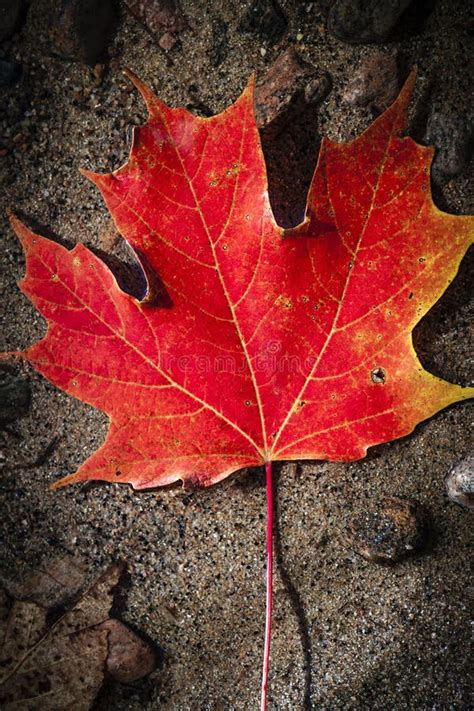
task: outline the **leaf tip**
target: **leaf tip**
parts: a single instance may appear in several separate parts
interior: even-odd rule
[[[76,483],[79,481],[77,477],[77,473],[63,477],[60,479],[51,483],[48,488],[51,490],[56,490],[64,487],[70,485],[68,484]]]
[[[164,105],[153,92],[148,85],[143,82],[133,71],[126,67],[123,69],[123,73],[136,88],[139,92],[144,100],[150,115],[159,113],[160,109],[164,109]]]
[[[0,353],[0,362],[12,362],[17,361],[27,360],[26,351],[5,351]]]
[[[33,244],[37,236],[18,218],[12,210],[7,208],[6,212],[9,221],[12,228],[19,240],[22,245],[25,252],[30,245]]]
[[[474,387],[463,387],[461,393],[461,400],[465,400],[472,399],[474,398]]]
[[[401,90],[401,93],[405,92],[408,96],[408,100],[410,100],[413,89],[417,79],[418,73],[418,68],[415,64],[409,73],[407,78],[405,81]]]
[[[15,232],[17,231],[17,228],[23,224],[15,214],[11,208],[6,208],[5,213],[6,211],[7,219],[9,220],[10,224]]]
[[[254,89],[255,89],[256,77],[256,73],[254,70],[250,75],[245,89],[244,91],[249,93],[253,95]]]
[[[79,172],[86,178],[90,181],[98,187],[102,181],[107,177],[107,174],[102,174],[91,171],[83,168],[79,168]]]
[[[401,134],[407,129],[408,115],[408,110],[412,96],[414,87],[417,77],[418,70],[415,65],[410,72],[402,87],[398,96],[392,105],[387,110],[386,114],[394,113],[395,117],[393,129],[394,134]]]

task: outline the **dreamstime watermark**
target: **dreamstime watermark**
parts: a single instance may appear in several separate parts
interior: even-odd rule
[[[184,373],[202,374],[209,373],[226,373],[238,375],[248,372],[249,368],[248,358],[243,351],[237,354],[217,355],[187,354],[177,355],[163,353],[160,359],[160,368],[166,371],[177,370]],[[283,352],[281,343],[277,341],[269,341],[264,351],[250,355],[252,369],[254,373],[264,373],[270,376],[273,374],[282,373],[294,374],[307,372],[312,369],[315,363],[316,356],[310,356],[303,358]]]

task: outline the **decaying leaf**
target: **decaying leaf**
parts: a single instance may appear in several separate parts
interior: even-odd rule
[[[269,202],[266,172],[253,112],[252,83],[224,113],[205,119],[163,105],[141,81],[131,76],[148,105],[149,123],[135,131],[129,162],[113,174],[84,173],[99,187],[118,229],[159,282],[141,302],[122,291],[106,265],[81,243],[71,251],[30,231],[15,218],[11,221],[24,246],[28,266],[21,287],[49,322],[46,337],[20,354],[56,386],[109,414],[110,426],[105,444],[61,484],[94,479],[132,483],[136,489],[168,484],[181,478],[209,486],[242,467],[277,460],[313,459],[352,460],[364,457],[368,447],[406,435],[420,422],[452,403],[470,396],[473,392],[435,377],[423,369],[412,346],[412,329],[448,287],[472,238],[473,218],[443,214],[432,201],[428,174],[433,151],[403,136],[414,76],[410,77],[395,103],[353,142],[339,145],[324,139],[309,195],[305,221],[291,231],[277,226]]]
[[[78,601],[74,606],[51,623],[48,609],[33,602],[10,599],[6,593],[0,590],[0,705],[2,709],[65,709],[84,710],[89,709],[103,683],[106,673],[110,673],[120,681],[141,677],[154,669],[154,655],[151,649],[145,655],[143,642],[120,622],[108,617],[114,592],[122,567],[117,565],[109,568],[101,577]],[[134,655],[135,675],[130,670],[130,660]],[[123,650],[128,645],[131,654]],[[41,589],[40,595],[45,595],[45,589]]]
[[[0,586],[7,592],[10,597],[35,603],[41,607],[49,609],[63,607],[67,607],[69,602],[77,597],[81,590],[85,589],[88,572],[86,562],[80,557],[74,557],[69,555],[50,558],[37,566],[33,571],[29,570],[23,573],[16,571],[15,576],[10,576],[0,571]]]

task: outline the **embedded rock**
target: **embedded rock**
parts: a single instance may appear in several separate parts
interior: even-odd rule
[[[257,125],[261,128],[266,128],[272,125],[292,107],[304,108],[304,105],[315,105],[324,99],[330,91],[331,85],[329,76],[326,72],[322,72],[302,59],[293,46],[291,47],[277,58],[255,90],[255,110]]]
[[[252,4],[242,19],[238,27],[239,31],[252,33],[257,35],[263,40],[270,44],[274,44],[280,40],[286,32],[288,24],[287,19],[276,0],[255,0]]]
[[[364,61],[346,86],[343,96],[344,101],[355,106],[372,106],[381,112],[388,108],[398,95],[400,84],[398,68],[397,53],[378,50]]]
[[[467,166],[472,155],[474,143],[474,120],[465,115],[458,113],[451,113],[441,110],[432,112],[428,119],[425,137],[425,142],[429,145],[433,145],[437,149],[431,172],[434,182],[442,183],[463,172]]]
[[[349,43],[364,43],[381,42],[385,40],[395,26],[400,16],[410,4],[412,0],[338,0],[331,7],[328,18],[328,29],[336,38]]]
[[[348,528],[348,537],[351,545],[355,551],[368,560],[379,563],[393,563],[423,548],[427,538],[427,526],[428,518],[427,513],[416,500],[402,497],[386,497],[381,500],[370,505],[352,520]]]
[[[98,2],[94,0],[63,0],[59,12],[53,20],[53,25],[51,29],[51,39],[54,51],[61,56],[93,66],[104,53],[115,28],[117,16],[117,8],[114,0],[102,0]]]
[[[447,494],[450,499],[461,506],[471,509],[474,509],[474,455],[471,455],[452,467],[445,480],[445,485]]]

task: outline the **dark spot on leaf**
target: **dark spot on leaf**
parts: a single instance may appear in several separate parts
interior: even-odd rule
[[[371,379],[373,383],[378,384],[384,384],[386,381],[386,373],[384,369],[380,367],[378,367],[371,372]]]

